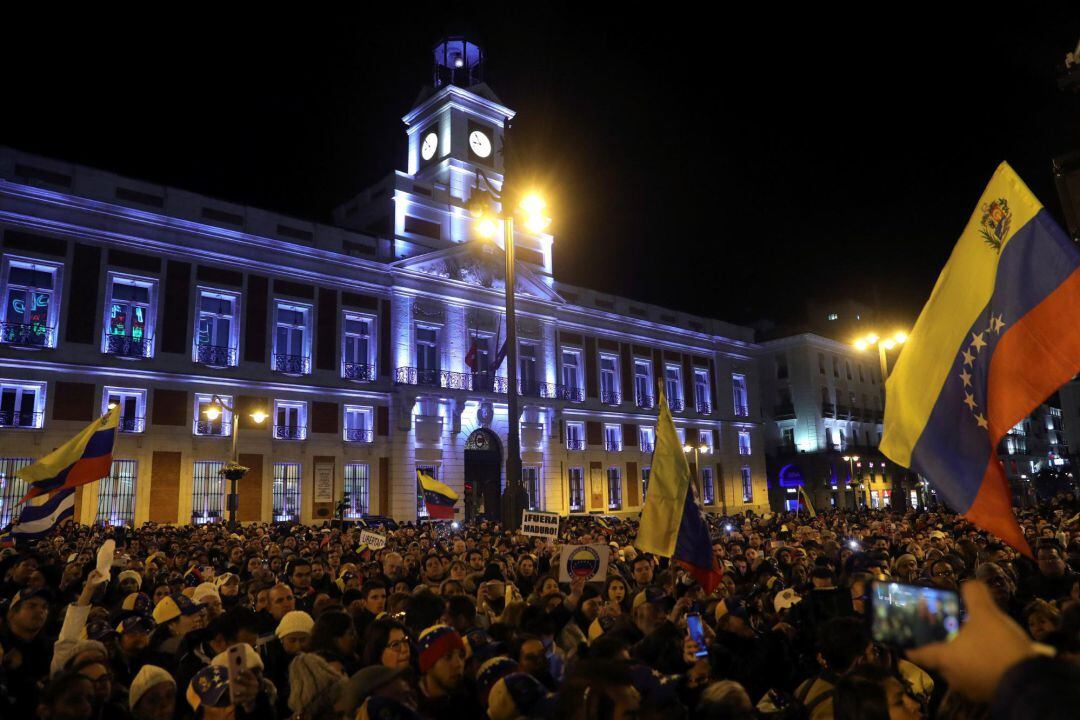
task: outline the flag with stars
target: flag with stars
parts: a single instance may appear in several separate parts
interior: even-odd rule
[[[882,452],[891,459],[924,475],[952,508],[1029,556],[1031,551],[1012,510],[1012,492],[996,451],[1003,436],[1058,388],[1080,372],[1080,251],[1007,164],[999,165],[942,272],[887,381]]]

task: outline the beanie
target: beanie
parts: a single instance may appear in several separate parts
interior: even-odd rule
[[[489,693],[496,682],[505,676],[518,671],[518,663],[509,657],[502,656],[489,659],[478,668],[476,679],[478,693],[482,704],[487,705]]]
[[[459,649],[464,653],[465,647],[461,637],[458,632],[448,625],[435,625],[424,630],[420,635],[417,644],[419,659],[419,668],[421,673],[426,673],[441,659],[454,649]]]
[[[305,633],[310,634],[314,626],[314,621],[309,614],[303,611],[294,610],[285,614],[280,621],[275,631],[276,637],[280,639],[294,633]]]
[[[515,720],[522,717],[531,718],[550,717],[554,710],[554,698],[540,682],[528,674],[516,672],[499,679],[492,688],[489,699],[488,715],[491,720]]]
[[[290,664],[288,674],[290,692],[287,705],[295,713],[302,713],[306,715],[318,715],[320,707],[333,706],[347,678],[344,674],[315,653],[299,653]]]
[[[168,683],[175,689],[176,683],[172,675],[160,667],[152,665],[144,665],[135,676],[131,684],[129,692],[129,707],[134,710],[140,699],[151,688],[162,683]]]
[[[142,578],[140,574],[133,570],[126,570],[118,574],[118,583],[122,583],[125,579],[131,579],[135,580],[138,586],[142,586]]]
[[[201,604],[206,598],[216,598],[220,603],[220,596],[215,585],[210,582],[204,582],[195,588],[192,599],[196,604]]]

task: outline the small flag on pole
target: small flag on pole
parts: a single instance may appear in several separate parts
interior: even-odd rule
[[[811,518],[816,517],[816,511],[812,504],[810,499],[804,487],[800,485],[798,488],[799,495]]]
[[[428,515],[432,519],[454,519],[454,506],[459,497],[451,488],[417,469],[417,474]]]
[[[15,473],[28,484],[28,491],[21,503],[43,494],[50,494],[62,489],[72,488],[93,482],[109,475],[111,469],[113,448],[120,416],[120,406],[118,405],[100,418],[94,421],[68,442],[34,463]]]

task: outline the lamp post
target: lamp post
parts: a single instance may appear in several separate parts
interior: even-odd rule
[[[497,219],[502,221],[504,233],[505,277],[504,297],[507,332],[507,395],[508,419],[506,472],[506,492],[502,500],[502,522],[505,529],[514,530],[519,528],[523,506],[522,498],[520,440],[520,424],[515,303],[515,266],[514,209],[508,211],[505,204],[500,204],[500,211],[496,213],[493,198],[498,201],[508,194],[505,182],[501,193],[496,193],[486,175],[478,170],[477,175],[484,178],[489,190],[475,189],[469,201],[469,209],[476,221],[475,229],[482,238],[492,238],[496,231]],[[541,233],[550,221],[544,214],[545,203],[537,194],[528,194],[520,200],[518,208],[526,214],[525,225],[531,232]]]
[[[883,393],[888,375],[888,352],[907,342],[908,336],[904,331],[897,331],[888,337],[882,338],[875,333],[871,333],[862,338],[856,340],[852,345],[861,353],[873,346],[877,346],[881,377],[881,388]],[[895,492],[896,475],[894,467],[894,485],[893,489]],[[883,480],[886,472],[883,467]]]
[[[699,458],[701,453],[706,453],[710,452],[710,446],[704,443],[700,443],[697,445],[692,446],[688,444],[683,447],[685,453],[693,453],[694,463],[694,482],[698,492],[699,499],[704,503],[704,499],[700,479],[700,475],[701,471]],[[724,513],[726,516],[726,498],[724,498],[722,504]]]
[[[845,486],[852,491],[853,504],[856,506],[854,509],[858,509],[855,493],[855,487],[853,471],[855,461],[856,462],[860,460],[859,456],[853,455],[848,456],[843,456],[843,460],[849,462],[849,479]]]
[[[238,432],[238,420],[233,406],[218,395],[214,393],[208,406],[203,412],[208,420],[213,421],[220,417],[223,409],[231,414],[231,441],[230,462],[238,464],[237,448]],[[237,484],[239,477],[234,474],[228,478],[231,484],[228,498],[229,520],[230,530],[235,530],[237,526],[236,513],[238,503],[237,492]],[[267,418],[267,414],[261,409],[257,409],[250,414],[251,419],[257,424],[261,424]]]

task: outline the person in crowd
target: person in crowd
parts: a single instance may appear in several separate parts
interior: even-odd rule
[[[409,669],[412,661],[412,651],[409,633],[403,624],[391,618],[381,618],[370,625],[364,638],[362,662],[363,666],[381,665],[393,669]]]
[[[464,676],[466,649],[461,637],[454,629],[446,625],[436,625],[423,630],[417,641],[419,676],[419,712],[432,720],[448,720],[461,717],[482,717],[482,710],[474,696],[465,691]]]
[[[175,714],[177,685],[173,676],[164,669],[153,665],[144,665],[131,682],[128,700],[128,706],[134,720],[171,720]]]

